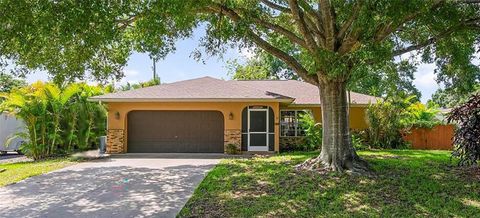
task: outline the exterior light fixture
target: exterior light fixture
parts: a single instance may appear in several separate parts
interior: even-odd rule
[[[229,120],[233,120],[234,116],[232,112],[230,112],[229,115]]]
[[[117,112],[115,112],[115,119],[119,120],[120,118],[120,114],[117,110]]]

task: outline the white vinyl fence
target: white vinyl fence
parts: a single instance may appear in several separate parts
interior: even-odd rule
[[[25,131],[25,126],[22,120],[18,119],[11,115],[9,115],[5,113],[1,113],[0,116],[0,151],[14,151],[19,150],[20,145],[24,142],[25,142],[25,139],[24,139],[17,137],[11,140],[10,144],[8,145],[5,143],[7,142],[9,138],[13,137],[17,132],[21,132]]]

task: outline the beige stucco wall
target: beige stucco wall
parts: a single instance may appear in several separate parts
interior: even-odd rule
[[[350,128],[352,129],[359,130],[368,128],[368,126],[366,118],[366,111],[367,107],[363,106],[362,107],[358,106],[352,106],[350,109]],[[321,108],[319,107],[290,107],[286,106],[288,107],[281,107],[281,109],[304,109],[311,110],[313,114],[316,121],[320,123],[322,119],[320,118],[322,117],[321,113]]]
[[[226,102],[222,103],[210,102],[166,102],[162,103],[158,102],[141,102],[129,103],[125,102],[119,103],[108,103],[108,130],[124,130],[124,134],[123,147],[125,153],[128,145],[127,140],[128,133],[127,126],[127,116],[130,111],[141,110],[197,110],[219,111],[223,113],[225,130],[230,131],[241,130],[241,113],[244,108],[248,106],[259,105],[271,107],[274,112],[275,122],[274,120],[275,126],[274,130],[275,134],[275,143],[274,150],[279,152],[279,106],[278,102],[261,103],[255,102]],[[229,114],[233,113],[233,119],[229,119]],[[116,116],[117,111],[119,114],[118,120]]]
[[[241,114],[244,107],[257,105],[268,106],[274,110],[275,124],[274,130],[275,134],[275,143],[274,150],[279,152],[280,130],[279,123],[280,109],[307,109],[312,111],[317,122],[321,122],[321,107],[294,107],[282,106],[277,102],[262,103],[254,102],[227,102],[223,103],[207,102],[182,102],[178,103],[170,102],[166,102],[162,103],[158,102],[146,102],[126,103],[128,102],[116,103],[108,103],[108,129],[115,133],[117,135],[110,138],[114,138],[117,144],[124,144],[118,146],[123,148],[123,152],[127,151],[128,142],[127,138],[128,134],[127,126],[127,116],[130,111],[141,110],[191,110],[220,111],[224,116],[225,136],[232,132],[240,132],[242,123]],[[364,129],[368,127],[365,116],[366,107],[350,107],[350,127],[353,129]],[[233,119],[228,118],[231,112],[233,115]],[[115,116],[118,112],[119,117]],[[225,140],[228,141],[227,137]]]

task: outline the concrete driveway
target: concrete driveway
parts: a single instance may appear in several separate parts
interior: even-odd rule
[[[207,172],[215,166],[223,156],[222,155],[196,154],[189,155],[181,154],[168,154],[137,155],[117,156],[111,158],[77,164],[63,169],[39,176],[33,177],[16,184],[9,185],[0,189],[0,217],[130,217],[174,217],[188,200],[197,186],[202,180]]]

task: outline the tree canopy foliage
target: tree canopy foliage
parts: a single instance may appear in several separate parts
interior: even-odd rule
[[[231,60],[227,62],[227,66],[228,74],[232,76],[233,79],[251,80],[266,79],[283,79],[296,80],[300,79],[291,68],[290,68],[283,62],[277,58],[266,52],[262,50],[258,49],[254,49],[254,55],[247,59],[245,63],[240,63],[237,59]]]
[[[0,73],[0,92],[10,92],[13,88],[17,88],[22,87],[27,85],[26,81],[20,78],[17,78],[12,75],[5,73]]]
[[[433,95],[431,101],[432,102],[442,107],[446,108],[450,108],[458,106],[467,101],[468,101],[472,94],[474,94],[478,92],[480,92],[480,82],[475,82],[471,88],[465,89],[458,89],[454,87],[438,89]],[[467,80],[466,83],[470,83]]]
[[[99,79],[122,76],[121,69],[131,51],[148,52],[154,56],[163,57],[174,49],[175,40],[191,36],[192,29],[205,22],[208,34],[201,40],[208,54],[220,52],[228,45],[248,46],[253,43],[284,62],[290,68],[306,78],[308,74],[321,71],[331,76],[354,73],[366,75],[391,68],[392,56],[419,50],[423,62],[438,64],[437,74],[440,80],[450,84],[460,84],[456,81],[478,79],[478,66],[471,64],[478,40],[478,1],[460,0],[363,1],[309,1],[264,0],[192,1],[33,1],[7,1],[0,2],[1,13],[0,18],[0,48],[2,61],[12,60],[20,66],[45,69],[61,80],[83,78],[86,72]]]
[[[133,83],[127,82],[126,84],[119,87],[119,90],[124,91],[136,89],[147,87],[151,86],[160,85],[161,81],[160,82],[160,77],[156,76],[150,80],[145,82]]]

